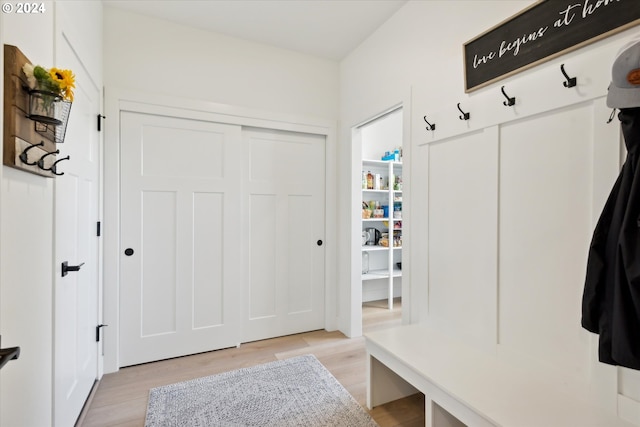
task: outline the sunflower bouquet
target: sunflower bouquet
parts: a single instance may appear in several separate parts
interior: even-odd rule
[[[50,92],[72,103],[74,95],[73,90],[75,87],[75,77],[72,71],[55,68],[47,69],[39,65],[34,66],[33,64],[27,63],[22,67],[30,89],[35,90],[40,90]]]

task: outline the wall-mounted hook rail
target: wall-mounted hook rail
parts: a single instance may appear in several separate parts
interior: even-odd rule
[[[569,88],[573,87],[577,85],[577,78],[575,77],[569,77],[564,68],[564,64],[561,64],[561,71],[567,81],[563,82],[564,87]]]
[[[69,155],[65,157],[60,159],[59,159],[53,163],[49,170],[55,175],[60,176],[60,175],[64,175],[64,172],[57,173],[57,164],[62,161],[66,160],[70,160],[70,156]]]
[[[19,155],[19,159],[25,164],[31,166],[36,165],[38,161],[30,162],[29,163],[28,156],[28,151],[35,147],[41,146],[45,146],[44,141],[42,141],[38,144],[34,144],[29,146],[25,148],[21,154]]]
[[[460,103],[458,103],[457,106],[458,110],[463,114],[458,118],[461,120],[469,120],[470,118],[470,113],[466,112],[463,111],[460,106]]]
[[[423,118],[427,125],[426,130],[430,131],[434,131],[436,126],[434,122],[434,124],[429,123],[426,116],[423,117]]]
[[[515,104],[516,98],[514,97],[509,97],[506,93],[504,89],[504,86],[502,86],[501,91],[504,96],[504,97],[508,100],[503,102],[503,105],[508,106],[512,106]]]
[[[44,165],[44,160],[47,156],[59,154],[59,150],[57,150],[53,152],[49,152],[43,155],[37,162],[38,167],[43,170],[51,170],[51,168],[45,168]]]

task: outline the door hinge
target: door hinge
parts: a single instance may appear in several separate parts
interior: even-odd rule
[[[99,237],[101,236],[101,223],[99,220],[97,223],[96,230],[96,234],[97,232],[96,236]]]
[[[97,131],[101,131],[101,125],[102,119],[106,119],[106,116],[99,114],[97,116]]]
[[[100,324],[96,326],[96,342],[99,342],[100,340],[100,329],[103,327],[109,326],[105,324]]]

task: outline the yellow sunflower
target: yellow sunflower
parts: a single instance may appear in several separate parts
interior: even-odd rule
[[[73,101],[74,94],[72,89],[75,88],[75,76],[71,70],[64,70],[56,68],[51,68],[49,72],[52,80],[59,86],[61,93],[66,100]]]

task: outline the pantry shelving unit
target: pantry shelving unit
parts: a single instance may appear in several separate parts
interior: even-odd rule
[[[363,262],[362,283],[365,287],[367,283],[374,281],[387,281],[387,291],[388,308],[393,309],[394,285],[394,279],[402,277],[402,270],[397,264],[402,262],[402,163],[397,161],[363,160],[362,165],[363,180],[362,189],[363,210],[361,223],[362,227],[362,244]],[[367,239],[366,231],[373,228],[377,230],[382,236],[376,244],[370,244],[372,239]],[[378,176],[382,182],[372,186],[379,188],[367,188],[366,175],[370,172],[374,177]],[[374,218],[374,210],[368,208],[377,203],[382,207],[387,206],[386,210],[381,209]],[[366,267],[365,256],[368,257],[368,271]]]

